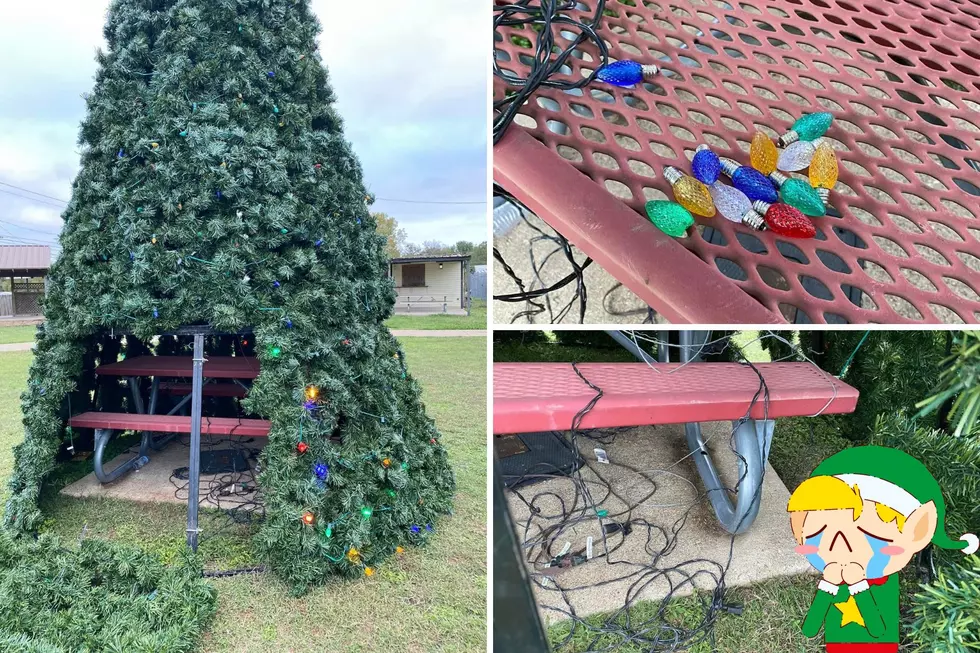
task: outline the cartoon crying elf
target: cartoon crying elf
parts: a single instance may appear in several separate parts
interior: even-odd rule
[[[802,626],[803,635],[815,638],[823,624],[827,653],[897,653],[899,646],[899,572],[914,556],[931,542],[940,548],[976,553],[980,544],[975,534],[966,534],[957,541],[947,536],[944,525],[945,507],[941,489],[927,468],[912,456],[895,449],[872,446],[849,448],[824,460],[792,494],[788,504],[792,532],[798,544],[795,550],[823,575]]]

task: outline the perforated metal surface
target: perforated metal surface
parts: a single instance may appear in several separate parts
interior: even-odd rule
[[[756,129],[778,137],[802,112],[828,110],[836,119],[827,135],[841,160],[841,179],[830,198],[837,214],[816,219],[817,239],[790,241],[718,218],[698,218],[698,228],[681,242],[705,262],[704,275],[721,271],[769,309],[792,321],[837,322],[980,322],[980,70],[980,0],[783,0],[779,2],[703,0],[668,1],[610,0],[602,34],[609,44],[611,57],[661,65],[664,74],[630,90],[597,83],[578,93],[541,89],[511,129],[523,129],[640,214],[647,199],[673,198],[661,168],[671,164],[687,170],[695,147],[704,141],[720,154],[747,164],[749,143]],[[501,67],[524,76],[530,30],[506,29],[494,44]],[[572,77],[588,74],[597,56],[584,45],[568,71]],[[548,184],[546,169],[518,184]],[[569,11],[587,18],[593,9],[590,0]],[[493,95],[500,99],[507,87],[497,78]],[[699,298],[703,302],[723,302],[722,296]],[[519,197],[529,187],[508,189]]]
[[[648,364],[642,363],[593,363],[577,365],[583,376],[605,393],[579,426],[586,429],[647,424],[659,424],[739,419],[747,411],[759,386],[758,378],[750,367],[733,363]],[[574,417],[596,394],[567,363],[495,363],[493,401],[493,433],[513,433],[570,429]],[[755,365],[765,379],[769,392],[768,414],[761,398],[752,410],[754,419],[854,411],[858,395],[856,390],[807,363],[770,363]]]

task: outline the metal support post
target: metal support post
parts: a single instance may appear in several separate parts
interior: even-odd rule
[[[193,551],[197,550],[199,532],[198,525],[199,495],[200,455],[202,411],[202,405],[204,350],[204,335],[198,332],[194,337],[194,349],[192,387],[191,432],[188,474],[188,510],[187,541],[188,545]]]

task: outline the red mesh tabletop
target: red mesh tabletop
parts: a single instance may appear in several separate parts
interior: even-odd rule
[[[100,366],[95,370],[98,375],[119,376],[148,376],[191,377],[193,373],[193,361],[192,357],[176,356],[140,356],[126,359],[122,361]],[[256,379],[259,373],[259,363],[255,357],[241,357],[211,356],[203,364],[203,376],[209,378]]]
[[[980,13],[980,0],[682,0],[609,0],[601,32],[612,58],[659,65],[663,72],[632,89],[596,83],[578,91],[540,88],[494,150],[494,179],[669,320],[704,323],[790,321],[873,323],[980,321]],[[790,240],[730,222],[722,217],[700,218],[688,237],[675,241],[657,231],[645,217],[644,202],[673,197],[661,169],[671,164],[689,173],[695,146],[701,143],[747,166],[750,140],[757,129],[776,138],[803,113],[829,110],[836,120],[826,135],[840,159],[840,180],[829,198],[837,213],[814,219],[819,234],[812,240]],[[503,69],[525,77],[533,31],[505,26],[495,38],[495,56]],[[590,74],[599,59],[594,47],[586,43],[568,60],[571,79]],[[584,0],[568,13],[588,22],[595,0]],[[508,87],[495,77],[494,99],[501,99]],[[557,36],[559,48],[570,41]]]
[[[191,433],[191,418],[187,416],[175,416],[96,412],[87,412],[71,418],[68,423],[75,428],[109,429],[179,433]],[[204,418],[201,423],[201,434],[235,435],[246,437],[267,437],[272,423],[268,420],[256,419],[223,418]]]
[[[604,391],[604,395],[579,425],[582,429],[655,424],[733,420],[744,417],[759,386],[758,378],[750,367],[733,363],[646,364],[642,363],[584,363],[577,366],[584,377]],[[493,432],[499,434],[571,429],[573,417],[597,394],[575,372],[569,363],[494,363]],[[765,378],[770,394],[768,417],[773,418],[821,413],[850,413],[855,409],[859,391],[809,364],[787,363],[755,364]],[[752,418],[761,419],[766,415],[762,398],[753,407]]]

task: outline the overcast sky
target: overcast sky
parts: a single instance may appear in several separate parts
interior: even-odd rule
[[[329,69],[346,132],[363,164],[369,189],[379,198],[449,202],[486,200],[487,61],[488,19],[485,0],[441,0],[431,3],[396,2],[365,4],[336,0],[312,0],[323,27],[319,48]],[[43,3],[4,3],[4,19],[0,24],[0,57],[8,69],[0,88],[0,181],[65,200],[78,167],[77,134],[85,110],[81,95],[93,89],[96,49],[105,46],[101,33],[109,0],[48,0]],[[413,242],[471,240],[486,241],[486,205],[416,204],[378,200],[373,209],[395,216]],[[9,194],[29,195],[0,183],[0,233],[0,244],[54,243],[61,226],[61,206],[53,200],[32,201]],[[359,6],[369,10],[362,18],[353,14]]]

